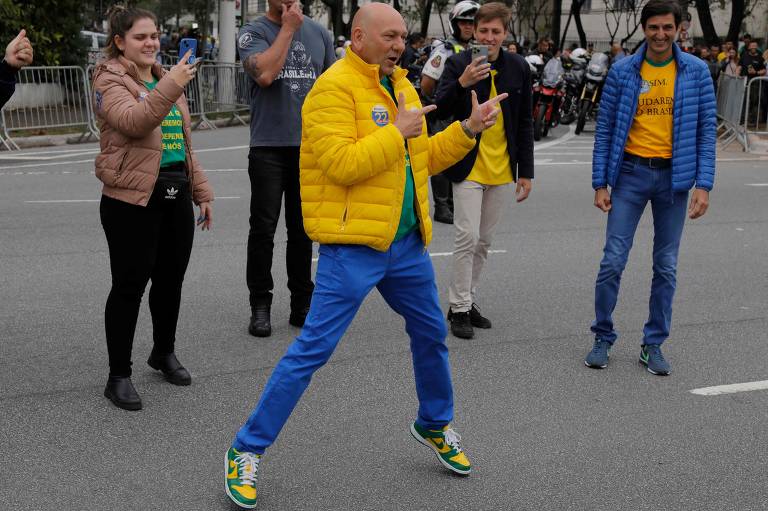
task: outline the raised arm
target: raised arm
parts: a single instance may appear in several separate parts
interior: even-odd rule
[[[277,36],[272,44],[268,45],[262,34],[251,32],[249,37],[244,37],[248,30],[247,26],[242,28],[239,40],[239,47],[244,69],[260,87],[265,88],[270,86],[279,74],[285,63],[295,32],[299,30],[303,22],[303,15],[299,6],[299,2],[295,2],[287,9],[284,3],[282,6],[281,27]]]

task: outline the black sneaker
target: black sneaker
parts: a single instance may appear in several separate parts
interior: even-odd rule
[[[486,329],[490,329],[492,326],[491,322],[486,318],[482,316],[479,307],[474,303],[473,303],[469,312],[471,325],[476,328]]]
[[[253,308],[248,330],[250,335],[260,337],[267,337],[271,335],[270,305],[258,305]]]
[[[470,317],[470,312],[454,312],[449,309],[447,318],[450,323],[450,328],[453,335],[460,338],[467,339],[472,339],[474,336],[474,332]]]
[[[454,216],[452,210],[447,205],[443,204],[436,204],[433,217],[436,222],[448,224],[454,224]]]
[[[292,310],[289,317],[289,324],[296,327],[300,328],[304,326],[305,321],[309,311],[309,306],[307,306],[297,310]]]

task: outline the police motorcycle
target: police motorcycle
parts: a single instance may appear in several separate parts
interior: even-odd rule
[[[564,88],[564,70],[560,60],[556,58],[552,58],[546,64],[543,69],[540,80],[538,97],[533,107],[534,127],[533,136],[536,141],[547,136],[550,128],[558,125],[560,117],[560,108],[562,103],[562,99],[565,93]]]
[[[586,50],[582,48],[576,48],[571,52],[570,56],[562,56],[561,61],[564,69],[565,93],[562,103],[560,123],[564,125],[568,125],[576,120],[579,112],[580,98],[585,77],[588,59]]]
[[[589,62],[584,80],[585,81],[580,98],[579,109],[575,133],[580,134],[583,130],[587,120],[596,117],[600,95],[608,72],[610,61],[608,56],[603,53],[594,53]]]
[[[541,56],[536,54],[530,54],[525,57],[525,59],[528,64],[530,69],[532,93],[532,105],[537,105],[541,91],[541,77],[545,64]]]

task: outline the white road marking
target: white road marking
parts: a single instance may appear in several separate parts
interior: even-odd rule
[[[89,163],[93,163],[95,159],[91,158],[90,159],[61,162],[55,162],[41,163],[20,165],[8,166],[4,167],[0,167],[0,170],[9,170],[25,168],[33,168],[53,166],[61,166],[71,164]],[[24,174],[22,173],[16,173],[19,174]]]
[[[592,161],[581,161],[559,162],[550,162],[552,161],[541,163],[535,161],[534,164],[537,165],[550,166],[554,166],[585,165],[592,165]]]
[[[768,187],[768,183],[749,183],[745,185],[747,186],[758,187]]]
[[[87,203],[100,202],[101,199],[61,199],[57,200],[34,200],[24,201],[24,203],[29,204],[56,204],[60,203],[64,204],[73,203]],[[240,199],[240,196],[224,196],[220,197],[216,197],[215,200],[225,200]]]
[[[431,253],[430,256],[433,257],[445,257],[452,256],[454,252],[439,252],[437,253]],[[494,254],[507,253],[507,250],[489,250],[488,253],[490,254]]]
[[[760,390],[768,390],[768,380],[743,383],[707,387],[690,390],[689,392],[693,394],[705,396],[712,396]]]
[[[559,145],[570,140],[576,136],[575,131],[575,126],[571,125],[568,133],[557,139],[550,142],[542,143],[539,144],[534,147],[534,151],[538,151],[542,149]]]
[[[220,151],[225,151],[239,149],[245,149],[251,147],[248,145],[240,145],[238,146],[221,147],[213,148],[199,149],[192,151],[195,153],[213,152]]]
[[[430,257],[443,257],[452,256],[454,252],[442,252],[438,253],[430,253]],[[507,250],[489,250],[488,253],[491,254],[498,254],[507,253]],[[318,261],[318,257],[314,257],[311,261],[316,262]]]
[[[0,161],[5,160],[27,160],[34,161],[36,160],[41,161],[57,159],[87,155],[93,154],[94,155],[99,153],[99,151],[85,151],[81,150],[73,153],[66,153],[62,152],[59,154],[51,156],[38,156],[26,154],[22,154],[16,155],[12,154],[8,155],[0,155]]]
[[[100,202],[100,199],[70,199],[66,200],[38,200],[24,201],[24,203],[29,204],[43,204],[66,203],[85,203]]]

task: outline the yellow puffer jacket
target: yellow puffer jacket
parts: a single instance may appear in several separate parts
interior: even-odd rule
[[[319,77],[305,100],[302,111],[302,139],[300,161],[301,199],[305,230],[311,239],[322,244],[361,244],[385,252],[392,242],[399,224],[406,180],[405,169],[405,142],[400,132],[393,124],[397,114],[397,106],[386,89],[379,83],[379,65],[369,65],[348,49],[345,58],[338,61]],[[439,173],[460,160],[474,147],[475,140],[466,135],[458,122],[454,122],[445,131],[428,138],[425,121],[422,134],[407,141],[415,187],[415,207],[425,247],[431,241],[432,227],[429,215],[428,176]],[[397,67],[391,77],[396,97],[403,92],[408,108],[421,108],[417,92],[406,78],[406,71]]]

